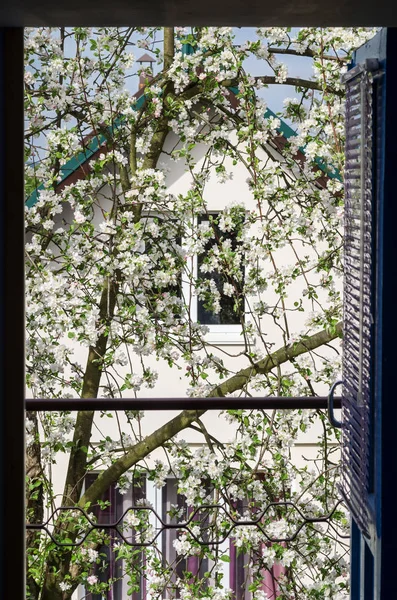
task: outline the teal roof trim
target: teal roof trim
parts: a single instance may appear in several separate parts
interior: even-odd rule
[[[59,183],[62,183],[65,179],[79,168],[83,164],[92,157],[97,150],[105,141],[106,137],[102,134],[98,136],[95,136],[86,149],[67,161],[60,169],[60,179]],[[26,206],[31,207],[38,201],[38,197],[40,190],[44,189],[44,185],[42,183],[30,196],[26,202]]]
[[[182,55],[191,55],[195,53],[195,48],[189,43],[185,43],[183,44],[182,45]]]
[[[293,136],[297,136],[297,132],[293,129],[284,121],[279,117],[271,110],[268,107],[264,115],[264,118],[274,117],[280,120],[280,126],[278,129],[279,133],[287,139]],[[339,170],[331,167],[325,163],[323,159],[317,157],[313,160],[321,170],[331,179],[337,179],[342,182],[342,179]],[[227,88],[237,95],[238,93],[238,88],[236,87]],[[305,147],[300,147],[301,152],[305,154]]]
[[[86,148],[70,159],[61,167],[59,184],[64,181],[73,173],[95,154],[95,153],[106,141],[106,137],[104,134],[100,134],[92,138],[92,139]],[[39,198],[39,194],[40,190],[44,189],[44,185],[40,184],[32,193],[26,201],[25,204],[29,208],[35,205]],[[143,105],[146,97],[142,94],[134,105],[135,110],[139,110]],[[108,131],[111,133],[113,129],[118,127],[123,121],[124,117],[118,117],[115,121],[113,126],[108,127]]]
[[[337,169],[333,169],[328,165],[326,164],[324,160],[318,157],[314,157],[314,161],[319,168],[331,179],[335,178],[342,182],[339,170]],[[278,130],[286,139],[297,135],[297,132],[294,130],[286,123],[280,119],[281,124]],[[264,116],[266,118],[272,116],[276,118],[279,118],[274,112],[269,109],[267,109]],[[298,148],[305,154],[305,146]]]
[[[105,134],[101,134],[93,138],[86,149],[67,161],[60,171],[61,177],[59,183],[63,182],[74,172],[93,156],[100,146],[104,144],[106,140]],[[287,139],[298,134],[294,130],[271,110],[267,109],[264,115],[265,118],[273,117],[280,120],[280,126],[278,129],[279,133]],[[338,169],[333,170],[321,159],[317,157],[313,160],[318,166],[329,178],[334,179],[342,180]],[[40,190],[45,189],[42,183],[29,197],[24,204],[30,208],[37,202]],[[134,105],[135,110],[141,109],[145,101],[145,96],[143,93]],[[110,132],[121,124],[124,118],[120,117],[115,120],[114,125],[108,128]],[[193,53],[190,44],[185,44],[186,48],[185,53],[189,54]],[[237,96],[238,93],[238,87],[229,87],[228,89]],[[304,153],[305,151],[304,146],[299,149]]]

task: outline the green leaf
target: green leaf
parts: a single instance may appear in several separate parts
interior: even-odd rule
[[[223,555],[220,557],[220,561],[221,560],[226,563],[230,563],[230,557],[227,555]]]

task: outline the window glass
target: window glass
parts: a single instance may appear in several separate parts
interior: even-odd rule
[[[162,545],[163,565],[175,564],[174,572],[172,576],[176,582],[178,578],[182,580],[188,578],[192,579],[196,577],[203,580],[205,573],[209,572],[209,560],[207,556],[202,557],[195,555],[185,557],[177,556],[174,543],[178,536],[178,529],[168,529],[163,532]],[[184,522],[188,521],[194,511],[192,507],[187,505],[185,496],[178,494],[178,480],[173,478],[169,478],[162,490],[162,517],[164,522],[171,523]],[[197,521],[202,532],[205,527],[202,512],[193,517],[193,521]]]
[[[219,214],[199,216],[198,225],[209,223],[213,233],[205,245],[204,250],[197,258],[198,274],[199,280],[203,280],[205,292],[198,299],[197,313],[199,323],[209,325],[240,325],[244,320],[243,295],[244,270],[242,266],[237,270],[230,267],[235,263],[239,242],[235,231],[224,231],[219,227]],[[214,291],[219,293],[219,303],[213,301],[213,295]],[[213,268],[213,262],[218,263],[218,268]]]
[[[112,587],[102,594],[87,593],[86,600],[145,600],[145,589],[140,571],[140,565],[142,561],[142,555],[135,557],[134,562],[136,566],[134,577],[137,581],[136,589],[129,594],[127,582],[125,560],[116,560],[117,544],[123,540],[114,529],[110,529],[107,542],[98,549],[98,558],[92,569],[92,575],[96,576],[100,582],[106,583],[113,580]],[[121,518],[128,508],[139,503],[145,496],[145,487],[140,481],[132,485],[126,493],[121,493],[114,484],[109,487],[100,501],[92,507],[92,512],[98,523],[105,525],[116,522]],[[90,486],[98,476],[97,472],[86,476],[86,487]],[[120,525],[123,529],[123,535],[129,539],[131,533]],[[132,565],[128,565],[130,571]]]

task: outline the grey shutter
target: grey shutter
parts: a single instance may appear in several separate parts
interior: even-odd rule
[[[343,79],[346,84],[346,135],[344,264],[345,268],[344,301],[343,378],[342,407],[342,468],[341,483],[342,493],[356,522],[364,535],[369,536],[371,517],[368,499],[372,485],[372,413],[373,409],[372,390],[373,294],[374,279],[373,250],[373,234],[372,185],[373,88],[371,71],[376,70],[378,61],[367,60],[364,65],[359,65],[347,73]]]

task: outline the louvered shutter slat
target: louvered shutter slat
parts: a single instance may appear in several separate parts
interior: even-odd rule
[[[372,157],[372,76],[366,68],[360,69],[346,77],[346,83],[345,214],[344,258],[345,272],[344,297],[344,335],[342,411],[342,466],[341,489],[354,518],[363,533],[368,536],[370,517],[368,504],[370,459],[369,455],[370,439],[371,379],[372,307],[373,270],[372,265]]]

